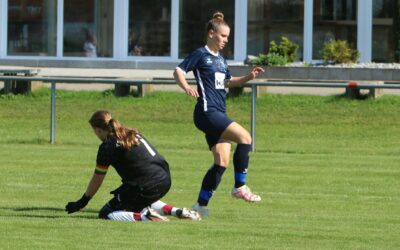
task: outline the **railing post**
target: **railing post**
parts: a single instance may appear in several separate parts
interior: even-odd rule
[[[256,146],[256,140],[255,136],[256,130],[256,109],[257,91],[257,85],[253,84],[251,88],[252,88],[252,92],[251,109],[251,132],[252,142],[251,147],[252,145],[252,150],[254,153]]]
[[[51,105],[50,124],[50,143],[53,144],[55,143],[55,126],[56,100],[56,84],[55,82],[51,82]]]

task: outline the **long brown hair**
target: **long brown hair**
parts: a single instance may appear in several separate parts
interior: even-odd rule
[[[218,28],[221,26],[225,26],[229,27],[229,25],[225,22],[224,18],[224,14],[222,12],[216,11],[213,15],[213,17],[207,22],[206,29],[206,34],[208,34],[209,30],[218,31]]]
[[[134,146],[139,144],[139,141],[136,136],[140,133],[137,129],[124,127],[118,120],[112,118],[112,116],[110,112],[103,110],[99,110],[94,113],[91,117],[89,121],[90,125],[94,128],[99,128],[107,132],[109,137],[114,138],[118,140],[122,148],[129,150]]]

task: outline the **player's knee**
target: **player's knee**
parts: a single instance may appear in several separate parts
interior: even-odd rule
[[[246,133],[248,134],[244,134],[241,138],[239,143],[242,144],[250,144],[252,143],[252,139],[250,135],[251,134]]]
[[[220,166],[227,167],[229,164],[229,155],[227,156],[224,154],[222,154],[218,152],[217,152],[215,153],[214,154],[214,160],[215,164],[219,165]]]
[[[216,164],[220,166],[225,167],[225,168],[229,166],[229,159],[225,160],[226,159],[219,159],[215,161],[215,165]]]

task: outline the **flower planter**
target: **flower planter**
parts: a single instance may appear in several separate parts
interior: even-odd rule
[[[315,67],[280,66],[274,67],[263,66],[265,72],[259,74],[258,79],[265,79],[272,82],[287,81],[293,81],[316,82],[322,83],[327,82],[356,82],[366,84],[384,84],[384,82],[400,82],[400,69],[394,68],[374,68],[340,67],[328,66],[324,67],[319,66]],[[345,93],[350,98],[362,98],[367,96],[376,98],[383,95],[382,89],[376,89],[362,90],[358,88],[347,87]],[[232,75],[235,76],[245,75],[249,73],[254,66],[238,66],[234,65],[229,67]],[[242,89],[239,88],[231,91],[235,97],[240,94]],[[259,92],[266,92],[265,87]]]
[[[263,66],[265,72],[260,74],[259,77],[264,79],[282,81],[322,81],[320,82],[329,81],[333,82],[360,81],[375,81],[396,82],[400,82],[400,69],[392,68],[363,68],[325,67],[288,67],[284,66],[278,67],[273,67]],[[229,67],[232,75],[236,76],[248,74],[254,66],[238,66],[234,65]]]

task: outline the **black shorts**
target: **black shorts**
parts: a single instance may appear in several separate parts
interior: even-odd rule
[[[149,206],[156,201],[157,201],[167,194],[171,186],[171,182],[170,179],[165,179],[164,181],[145,188],[145,189],[141,188],[137,186],[132,186],[128,184],[123,184],[115,190],[110,193],[115,195],[108,203],[113,211],[123,210],[136,212],[140,212],[144,208]]]
[[[200,109],[196,107],[193,115],[195,126],[200,130],[204,132],[206,140],[210,149],[217,144],[219,140],[221,135],[224,131],[233,121],[223,112],[216,110],[210,110],[205,112]]]

